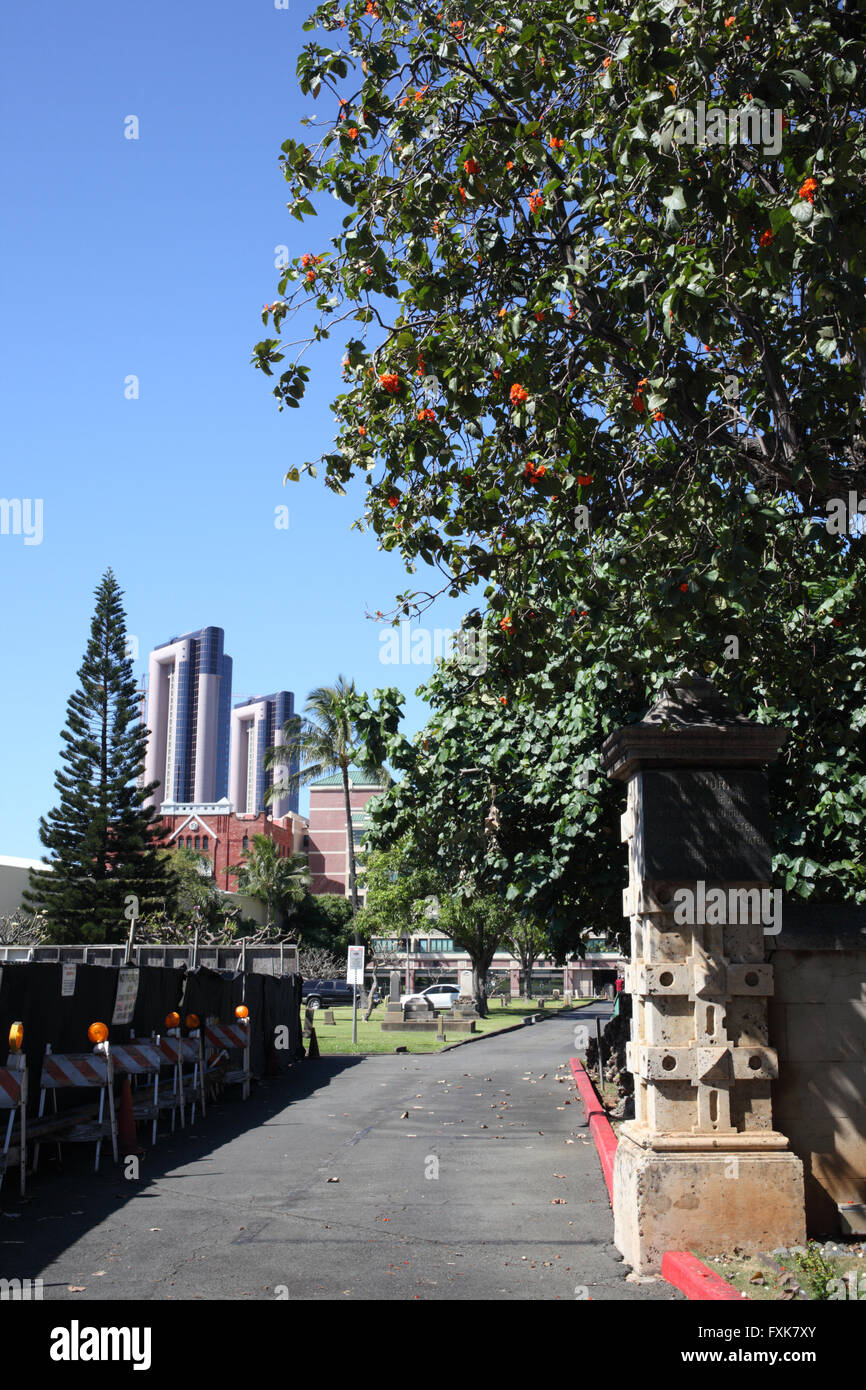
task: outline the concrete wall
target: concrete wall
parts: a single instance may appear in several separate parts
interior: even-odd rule
[[[789,1137],[792,1147],[804,1164],[807,1222],[810,1235],[839,1232],[838,1203],[866,1201],[866,908],[848,905],[811,907],[785,905],[782,933],[767,938],[768,958],[775,971],[775,996],[769,1002],[770,1043],[779,1051],[779,1080],[773,1084],[773,1110],[776,1127]]]

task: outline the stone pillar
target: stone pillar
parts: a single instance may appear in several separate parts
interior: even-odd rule
[[[627,1053],[635,1088],[635,1118],[621,1127],[614,1172],[615,1245],[638,1273],[658,1272],[665,1250],[695,1250],[714,1255],[738,1246],[751,1253],[805,1241],[802,1165],[771,1121],[771,1081],[779,1074],[776,1052],[768,1046],[766,999],[773,993],[772,967],[765,963],[765,937],[781,929],[781,893],[771,891],[771,833],[765,764],[774,760],[788,731],[755,724],[736,714],[708,680],[685,674],[669,687],[640,723],[616,731],[603,746],[603,765],[608,776],[627,782],[628,802],[621,826],[629,857],[629,884],[623,906],[631,924],[631,956],[624,987],[632,996],[632,1033]]]

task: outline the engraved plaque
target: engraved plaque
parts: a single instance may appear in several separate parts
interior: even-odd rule
[[[772,864],[771,833],[767,779],[763,771],[694,769],[690,770],[646,770],[639,774],[640,815],[635,818],[638,831],[636,853],[642,878],[717,881],[770,881]]]

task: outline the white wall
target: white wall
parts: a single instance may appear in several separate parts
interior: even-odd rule
[[[29,885],[29,868],[45,868],[38,860],[26,859],[3,856],[0,859],[0,915],[13,914],[22,904],[22,897]]]

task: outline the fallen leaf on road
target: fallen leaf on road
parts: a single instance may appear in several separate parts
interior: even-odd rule
[[[564,1179],[566,1175],[557,1173],[554,1173],[553,1176],[558,1179]]]
[[[92,1273],[91,1277],[103,1277],[106,1273],[106,1271],[102,1270],[98,1271]]]
[[[551,1199],[550,1204],[562,1205],[567,1204],[566,1199],[559,1198]]]
[[[401,1119],[405,1119],[409,1117],[409,1111],[405,1111],[401,1113],[400,1117]]]
[[[330,1183],[339,1183],[341,1178],[334,1176],[328,1177],[327,1182]]]
[[[148,1229],[152,1232],[160,1232],[162,1228],[150,1228]]]
[[[86,1291],[86,1286],[67,1286],[69,1292],[77,1292]]]

